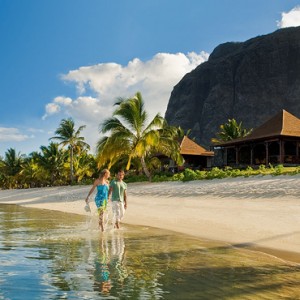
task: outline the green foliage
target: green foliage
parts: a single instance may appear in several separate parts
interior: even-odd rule
[[[243,174],[244,177],[248,177],[256,174],[257,173],[252,167],[248,166],[247,167],[244,171]]]
[[[208,172],[204,171],[197,170],[195,171],[197,175],[197,179],[199,180],[206,179],[207,173]]]
[[[236,177],[241,176],[242,171],[239,169],[232,169],[230,173],[229,172],[230,177]]]
[[[183,181],[190,181],[199,179],[197,177],[197,173],[194,171],[188,168],[186,169],[185,169],[183,173],[184,175],[184,176],[182,180]]]
[[[236,168],[226,167],[223,169],[216,167],[212,168],[211,170],[205,171],[186,169],[182,172],[176,173],[172,175],[168,173],[161,172],[156,174],[153,178],[153,182],[176,181],[182,181],[184,182],[196,180],[206,180],[228,178],[243,177],[247,177],[261,175],[274,175],[272,176],[288,174],[291,175],[300,174],[300,167],[285,167],[282,165],[278,165],[274,167],[268,168],[262,164],[258,169],[254,169],[249,166],[245,169],[240,169]],[[137,181],[143,181],[138,179],[139,175],[134,179]]]
[[[300,166],[297,166],[292,172],[293,175],[298,174],[300,173]]]
[[[159,182],[172,181],[173,179],[173,173],[170,172],[160,171],[159,172],[155,172],[152,178],[152,182]]]
[[[72,118],[63,119],[58,127],[55,132],[56,136],[50,138],[50,140],[58,140],[60,145],[64,147],[68,147],[69,151],[70,169],[70,183],[73,184],[74,174],[74,155],[80,155],[82,151],[85,151],[91,148],[84,140],[84,136],[80,136],[81,132],[86,126],[84,124],[77,129],[75,128],[75,124]]]
[[[254,171],[252,167],[248,166],[247,165],[246,172],[252,173],[250,172],[253,172]]]
[[[158,175],[160,174],[155,174],[152,178],[152,182],[161,182],[170,181],[170,179],[171,177],[166,174]]]
[[[125,178],[126,183],[142,182],[148,181],[148,180],[147,176],[143,175],[126,175],[126,180]]]
[[[284,172],[284,167],[281,163],[280,165],[275,166],[273,173],[274,176],[278,175],[282,175]]]
[[[215,167],[213,168],[209,171],[207,173],[206,179],[207,177],[207,179],[224,178],[226,177],[226,173],[230,172],[231,171],[227,171],[217,168],[219,167]]]
[[[0,159],[0,188],[8,189],[13,188],[26,188],[35,187],[54,186],[69,185],[69,174],[70,166],[69,151],[58,147],[58,144],[52,142],[47,146],[40,146],[40,152],[33,152],[28,156],[18,154],[10,149],[6,152],[5,159]],[[74,158],[75,174],[77,182],[81,184],[96,174],[98,177],[95,158],[84,150],[82,153],[78,154]]]
[[[130,169],[133,164],[137,165],[136,159],[138,159],[140,165],[137,169],[142,169],[146,176],[151,180],[152,169],[157,163],[154,158],[155,154],[160,153],[172,158],[177,163],[182,163],[183,160],[180,154],[178,138],[182,131],[175,127],[168,125],[165,119],[158,114],[148,123],[147,118],[148,114],[144,107],[144,102],[141,93],[137,92],[133,97],[127,99],[119,98],[115,104],[116,108],[112,116],[104,121],[100,126],[101,134],[109,134],[109,136],[105,136],[98,141],[97,148],[97,152],[98,168],[106,164],[109,169],[121,159],[126,159],[126,170]]]
[[[11,148],[10,148],[6,151],[4,159],[1,158],[0,167],[0,175],[1,173],[0,179],[1,187],[9,189],[12,188],[18,188],[20,185],[20,172],[22,168],[22,164],[24,161],[25,156],[18,153],[17,153],[15,149]]]
[[[137,93],[133,98],[121,99],[115,104],[118,108],[113,112],[113,117],[105,121],[102,125],[102,133],[110,132],[111,136],[102,138],[98,143],[98,158],[88,153],[89,145],[85,143],[83,137],[79,135],[85,126],[80,126],[77,130],[72,119],[62,120],[59,127],[55,132],[56,136],[50,138],[59,140],[59,144],[51,142],[48,146],[40,146],[41,152],[33,152],[27,157],[17,152],[11,148],[6,151],[4,158],[0,156],[0,188],[23,188],[66,185],[70,183],[68,176],[70,175],[71,183],[82,184],[92,184],[99,172],[99,168],[109,168],[112,174],[121,168],[129,167],[126,177],[126,182],[141,182],[149,180],[149,174],[153,182],[174,181],[185,181],[230,178],[241,176],[247,177],[261,175],[291,175],[300,174],[300,167],[285,167],[281,165],[260,165],[255,169],[249,166],[245,169],[227,167],[221,168],[215,167],[210,170],[198,170],[186,169],[178,173],[156,171],[162,168],[161,163],[155,154],[159,153],[171,158],[180,166],[181,158],[178,140],[184,135],[183,129],[169,126],[164,119],[158,114],[147,126],[146,122],[147,116],[140,93]],[[242,128],[242,123],[238,123],[233,119],[226,124],[220,126],[221,130],[218,137],[227,140],[247,135],[251,132]],[[67,150],[58,146],[60,146],[67,146]]]
[[[184,174],[182,173],[177,173],[173,175],[172,180],[173,181],[182,181],[184,177]]]
[[[260,165],[259,166],[259,171],[263,173],[266,171],[266,166],[262,164]]]
[[[216,134],[216,138],[212,138],[212,142],[216,144],[226,141],[228,141],[247,136],[248,135],[252,132],[252,129],[248,130],[244,128],[243,129],[242,122],[238,123],[235,119],[228,119],[228,123],[226,123],[222,125],[220,125],[220,131]]]

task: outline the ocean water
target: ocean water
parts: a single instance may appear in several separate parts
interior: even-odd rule
[[[238,249],[222,244],[198,239],[153,228],[134,226],[124,226],[119,230],[110,228],[102,234],[98,229],[94,220],[87,217],[46,210],[31,209],[12,205],[0,205],[0,299],[31,299],[192,299],[300,299],[300,266],[260,252]]]

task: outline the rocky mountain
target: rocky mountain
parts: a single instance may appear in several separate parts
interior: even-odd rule
[[[190,137],[194,138],[200,144],[207,147],[211,144],[210,140],[219,130],[220,125],[226,123],[229,119],[234,118],[239,122],[243,121],[243,126],[248,129],[257,127],[279,112],[282,108],[300,118],[300,27],[292,27],[278,30],[270,34],[256,37],[244,42],[229,42],[217,46],[211,54],[208,61],[200,65],[190,73],[186,74],[174,88],[170,97],[165,117],[169,124],[179,126],[186,130],[191,129]]]

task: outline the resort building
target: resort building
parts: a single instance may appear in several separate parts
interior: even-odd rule
[[[184,136],[180,143],[180,153],[184,159],[184,164],[181,166],[175,166],[174,162],[172,161],[170,162],[169,167],[172,170],[176,171],[180,171],[186,168],[195,169],[193,170],[199,169],[197,170],[203,169],[210,168],[212,164],[212,159],[214,155],[214,151],[209,151],[192,140],[186,136]]]
[[[295,165],[300,163],[300,119],[285,110],[282,110],[276,115],[257,128],[253,130],[251,134],[245,137],[221,143],[213,147],[216,152],[220,151],[223,159],[223,166],[237,166],[258,165],[265,164],[263,165],[274,164]]]

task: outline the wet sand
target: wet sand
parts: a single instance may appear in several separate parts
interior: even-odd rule
[[[243,247],[263,251],[293,261],[300,262],[300,175],[293,176],[259,176],[247,178],[235,178],[181,182],[147,183],[138,183],[128,184],[128,207],[122,223],[155,227],[174,231],[210,240],[220,241],[238,247]],[[67,186],[18,190],[0,190],[0,203],[15,204],[31,207],[54,210],[85,215],[84,200],[91,186]],[[91,201],[92,214],[97,214],[93,201]]]

